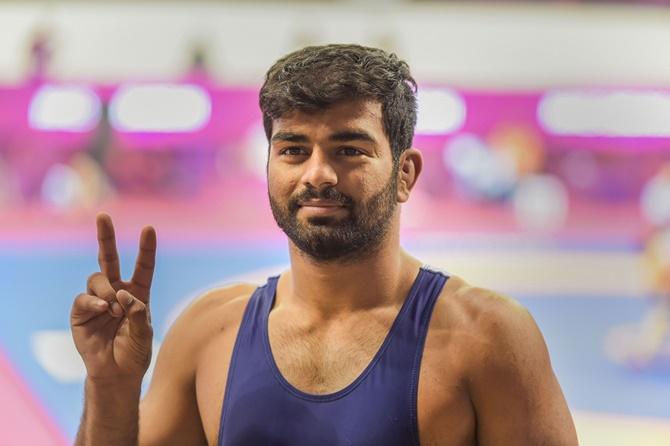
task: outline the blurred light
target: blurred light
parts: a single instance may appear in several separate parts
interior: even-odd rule
[[[510,123],[506,122],[497,124],[487,138],[488,145],[494,150],[502,153],[513,161],[516,171],[517,176],[523,176],[528,174],[540,172],[545,164],[546,160],[545,150],[542,137],[537,130],[529,125],[520,123]]]
[[[67,330],[58,331],[54,330],[51,331],[40,331],[33,333],[31,341],[33,354],[37,361],[50,376],[61,383],[80,382],[84,381],[86,374],[86,368],[73,343],[71,333]]]
[[[41,130],[49,130],[79,132],[89,131],[95,127],[99,119],[101,106],[98,96],[90,88],[79,86],[67,86],[45,85],[37,90],[33,96],[29,106],[28,117],[29,125],[33,128]]]
[[[266,169],[268,157],[268,141],[262,124],[252,127],[244,141],[243,146],[244,144],[244,161],[247,169],[264,182],[266,181]]]
[[[597,184],[600,174],[600,169],[597,161],[592,153],[588,151],[570,151],[560,160],[560,172],[562,177],[565,178],[567,183],[576,189],[587,190]]]
[[[516,171],[513,160],[508,157],[503,153],[498,151],[493,151],[477,136],[470,134],[462,134],[452,139],[447,145],[443,153],[443,160],[446,167],[455,174],[458,183],[478,196],[490,199],[500,199],[507,195],[513,188],[517,180]]]
[[[569,207],[569,199],[566,189],[560,180],[552,175],[538,174],[526,176],[519,181],[513,197],[513,204],[516,220],[522,227],[528,230],[543,232],[550,232],[561,228],[567,218]]]
[[[418,107],[417,123],[415,132],[418,134],[445,134],[453,132],[461,128],[465,122],[466,114],[466,106],[464,101],[458,93],[448,89],[424,89],[418,91],[417,97]]]
[[[80,202],[84,192],[84,184],[77,172],[72,167],[62,164],[54,164],[47,172],[42,185],[41,194],[43,201],[56,207],[63,209],[75,206],[76,204]]]
[[[563,135],[601,136],[638,137],[670,137],[670,93],[646,91],[615,91],[611,92],[566,90],[553,92],[545,94],[540,101],[537,112],[539,122],[547,132]]]
[[[641,196],[641,206],[643,214],[646,220],[655,225],[660,226],[670,223],[670,176],[662,175],[653,176],[644,187]]]
[[[129,84],[119,88],[112,98],[110,105],[110,121],[117,130],[124,132],[193,132],[199,130],[209,123],[211,112],[211,100],[209,94],[199,86],[180,84],[157,84],[135,85]]]
[[[86,368],[72,340],[72,336],[70,330],[45,330],[34,332],[31,337],[31,347],[33,355],[37,362],[49,376],[61,383],[76,383],[83,382],[86,377]],[[160,348],[161,343],[153,342],[152,349],[153,353],[151,362],[146,374],[148,378],[152,375],[155,365],[156,358]]]

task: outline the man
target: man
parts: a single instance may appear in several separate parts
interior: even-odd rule
[[[213,290],[198,298],[175,322],[163,342],[149,390],[140,403],[140,383],[150,361],[152,333],[149,312],[149,295],[157,243],[153,228],[144,228],[135,272],[130,282],[122,282],[111,220],[104,214],[97,217],[101,271],[88,278],[87,292],[76,297],[71,318],[74,340],[87,368],[85,411],[76,443],[80,445],[378,445],[577,445],[572,418],[551,367],[545,343],[530,315],[515,302],[430,269],[401,249],[399,242],[400,203],[407,201],[422,169],[421,152],[411,147],[416,116],[415,85],[406,63],[380,50],[352,45],[333,45],[304,48],[281,59],[269,70],[259,97],[269,143],[268,192],[274,217],[289,239],[291,268],[263,286],[241,285]]]

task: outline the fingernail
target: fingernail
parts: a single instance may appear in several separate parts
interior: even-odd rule
[[[133,298],[131,294],[124,290],[117,292],[117,298],[121,299],[125,306],[132,304]]]
[[[119,303],[119,302],[114,301],[116,302],[111,303],[109,312],[115,317],[119,317],[123,315],[124,313],[123,309]]]

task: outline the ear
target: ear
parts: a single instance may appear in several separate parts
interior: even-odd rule
[[[398,177],[397,200],[400,204],[406,202],[409,198],[410,193],[414,186],[422,170],[423,162],[422,156],[420,151],[414,148],[409,148],[402,153],[399,162]]]

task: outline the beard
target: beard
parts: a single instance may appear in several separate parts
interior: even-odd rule
[[[394,167],[391,177],[382,189],[364,202],[358,204],[350,197],[338,191],[333,187],[318,191],[312,188],[306,189],[291,196],[286,205],[280,203],[268,192],[273,215],[278,225],[300,251],[315,260],[323,262],[337,261],[343,263],[362,259],[371,255],[379,249],[389,229],[397,203],[397,168]],[[301,207],[300,203],[310,199],[319,199],[339,201],[347,211],[346,217],[338,218],[327,216],[308,217],[305,222],[299,220],[297,214]]]

